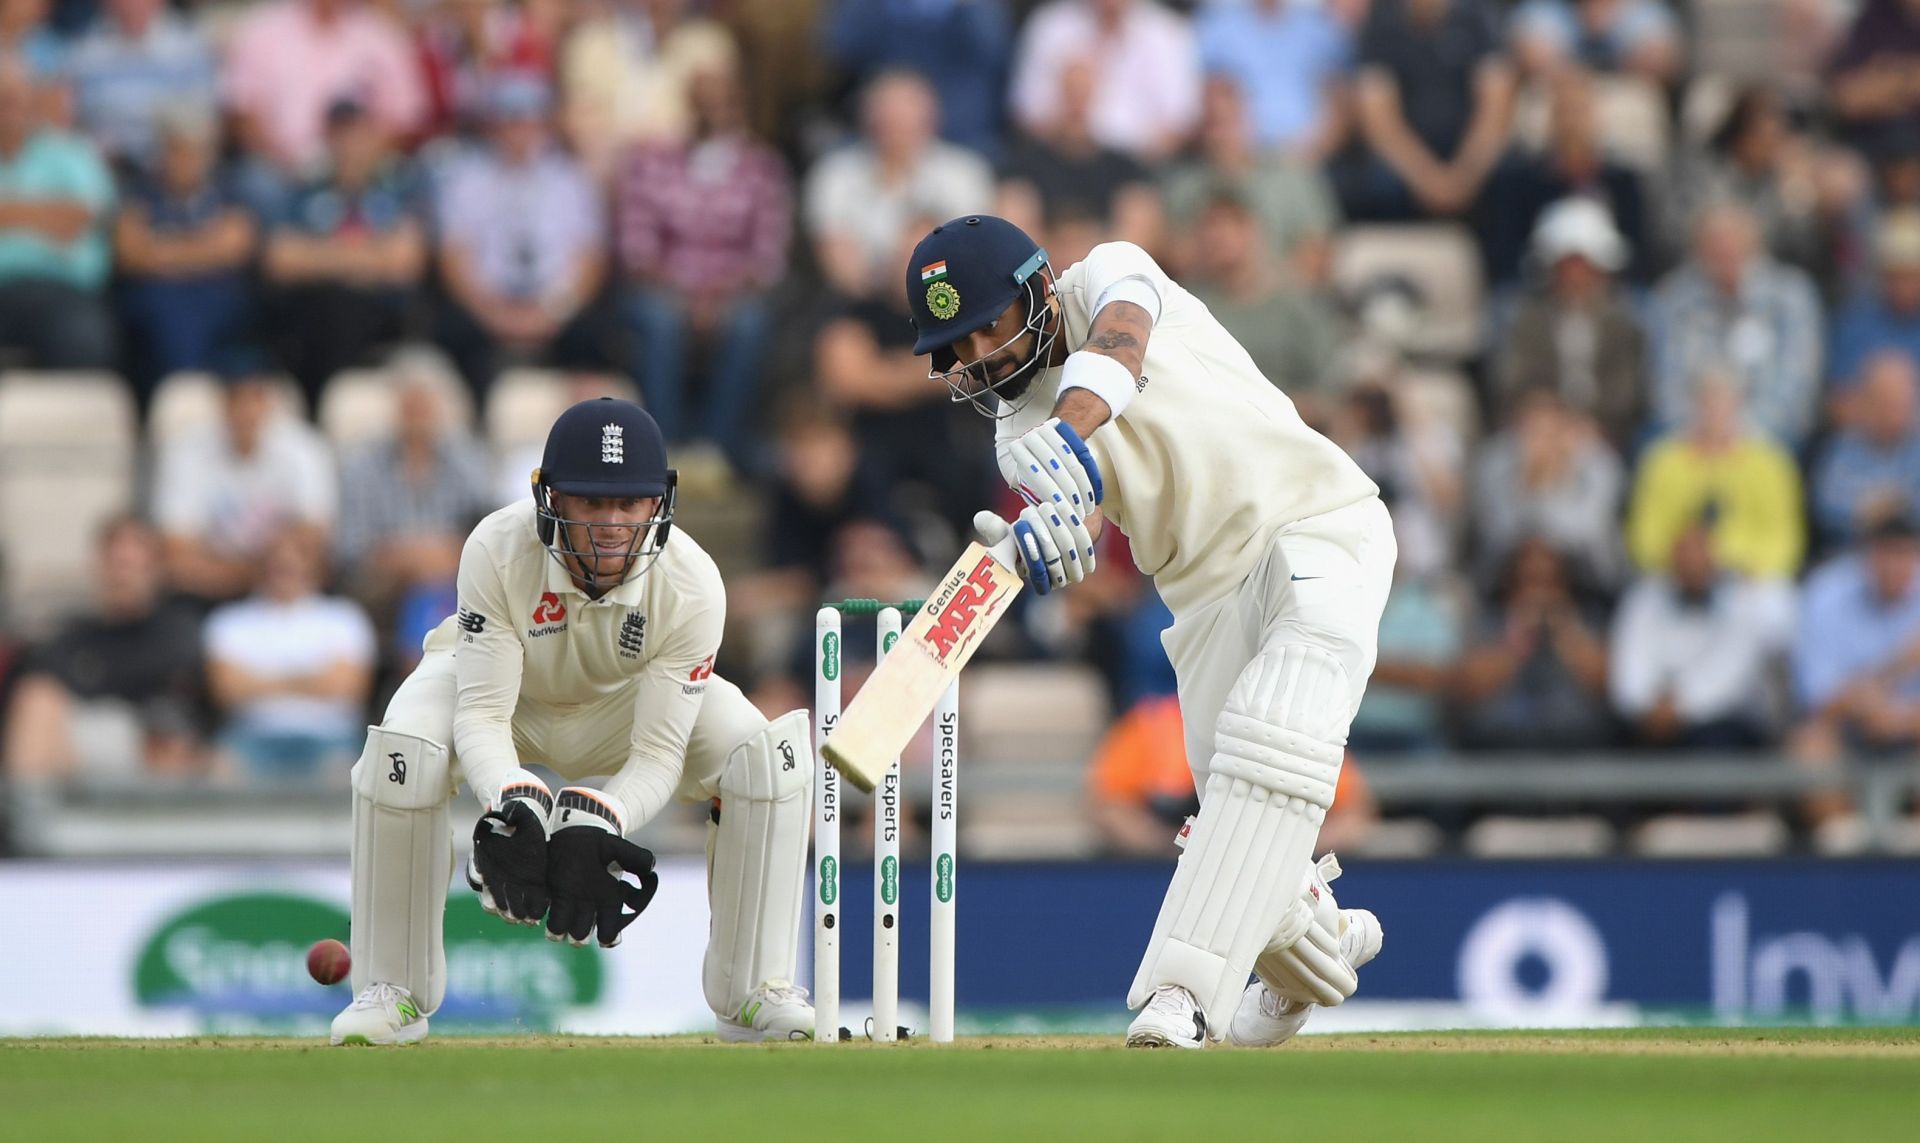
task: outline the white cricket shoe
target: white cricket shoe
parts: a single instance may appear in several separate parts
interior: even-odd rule
[[[782,980],[773,980],[753,991],[734,1018],[720,1017],[717,1023],[718,1038],[725,1042],[751,1042],[813,1039],[815,1014],[806,990]]]
[[[392,1045],[413,1043],[424,1039],[429,1031],[428,1021],[407,989],[387,983],[369,984],[333,1021],[330,1040],[333,1045]]]
[[[1175,985],[1164,985],[1156,990],[1129,1026],[1126,1042],[1128,1047],[1175,1047],[1193,1049],[1205,1048],[1208,1036],[1207,1021],[1192,993],[1185,988]]]
[[[1285,1043],[1299,1031],[1317,1005],[1280,996],[1257,977],[1246,989],[1229,1025],[1227,1039],[1237,1046],[1270,1047]],[[1341,909],[1340,949],[1343,956],[1353,968],[1358,969],[1376,957],[1383,946],[1383,930],[1376,916],[1370,911],[1362,909]]]

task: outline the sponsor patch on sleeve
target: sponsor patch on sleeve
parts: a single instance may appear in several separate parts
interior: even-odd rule
[[[486,617],[462,605],[458,610],[456,617],[456,624],[464,631],[463,640],[470,642],[483,632],[486,622]]]

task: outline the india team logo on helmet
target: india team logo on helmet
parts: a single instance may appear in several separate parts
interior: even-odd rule
[[[958,314],[961,300],[958,290],[948,279],[948,268],[945,260],[938,260],[921,267],[920,275],[922,283],[926,285],[926,301],[928,310],[937,320],[948,321]]]

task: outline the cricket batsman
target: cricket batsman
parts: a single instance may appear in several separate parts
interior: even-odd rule
[[[815,1018],[804,991],[794,986],[813,769],[807,715],[799,710],[768,722],[735,686],[712,673],[725,613],[724,587],[713,560],[674,522],[675,479],[655,420],[635,404],[604,398],[571,406],[552,426],[529,500],[497,511],[479,523],[465,544],[458,573],[458,611],[427,637],[423,661],[399,689],[354,768],[351,937],[353,1002],[332,1022],[332,1043],[391,1044],[421,1040],[446,988],[442,919],[454,857],[448,806],[457,784],[467,783],[482,804],[467,878],[486,909],[513,924],[545,925],[549,939],[613,947],[659,886],[652,854],[625,838],[674,799],[719,802],[707,844],[711,926],[703,986],[725,1041],[810,1038]],[[553,791],[522,760],[538,761],[570,781],[604,775],[603,786],[568,785]]]
[[[916,248],[905,274],[919,354],[932,355],[930,375],[995,422],[999,470],[1027,505],[1011,523],[984,512],[974,522],[988,545],[1013,534],[1022,574],[1039,594],[1079,582],[1095,569],[1095,540],[1106,521],[1121,529],[1175,617],[1162,639],[1174,667],[1200,812],[1182,831],[1184,848],[1129,995],[1129,1046],[1203,1048],[1211,1039],[1270,1046],[1290,1039],[1316,1005],[1339,1005],[1357,989],[1357,970],[1379,953],[1383,932],[1371,912],[1339,909],[1327,884],[1339,873],[1330,857],[1316,867],[1311,852],[1336,786],[1349,727],[1376,659],[1377,632],[1397,552],[1389,517],[1374,484],[1340,448],[1314,431],[1205,307],[1132,243],[1106,243],[1057,276],[1038,244],[1007,220],[979,214],[938,225]]]

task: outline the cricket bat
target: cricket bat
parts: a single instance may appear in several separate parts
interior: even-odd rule
[[[941,580],[922,609],[842,713],[821,749],[828,762],[862,791],[871,792],[933,710],[939,698],[1001,618],[1024,583],[1015,567],[1016,559],[1011,535],[991,548],[974,541]]]

